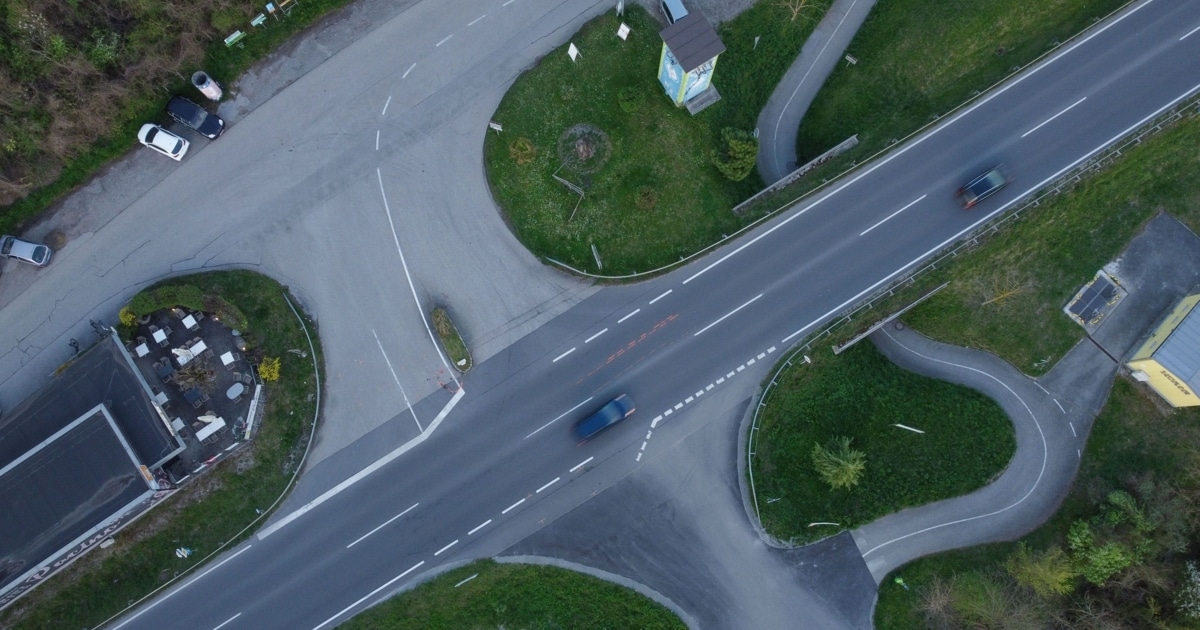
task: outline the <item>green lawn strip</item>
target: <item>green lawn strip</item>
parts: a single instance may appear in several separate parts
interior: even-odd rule
[[[202,473],[175,496],[115,536],[116,544],[106,549],[96,549],[0,614],[0,626],[20,628],[75,628],[95,626],[175,576],[195,565],[258,517],[256,510],[267,510],[284,491],[304,452],[312,426],[316,401],[312,358],[289,353],[289,349],[308,351],[309,346],[301,326],[283,298],[284,287],[265,277],[242,270],[180,277],[155,286],[192,284],[209,294],[222,296],[244,313],[250,324],[244,332],[249,345],[248,357],[280,357],[282,364],[280,381],[267,384],[265,412],[252,442],[216,467]],[[173,550],[183,545],[197,552],[188,559],[177,558]],[[305,319],[316,344],[315,324]]]
[[[212,13],[209,33],[214,39],[207,47],[202,67],[189,69],[182,73],[167,73],[160,77],[161,89],[133,91],[122,95],[113,111],[103,113],[112,120],[108,135],[99,138],[65,163],[54,181],[33,191],[13,204],[0,208],[0,233],[18,233],[21,227],[44,211],[61,197],[94,175],[101,167],[137,146],[136,132],[146,121],[167,124],[170,120],[163,110],[171,93],[183,94],[196,102],[206,102],[190,84],[190,72],[203,69],[228,90],[237,77],[254,63],[266,57],[284,43],[329,13],[347,4],[349,0],[302,0],[288,15],[278,19],[268,18],[261,27],[252,27],[248,21],[260,11],[250,5],[222,8]],[[146,32],[133,33],[142,45],[149,46],[145,56],[161,55],[163,45],[173,52],[180,46],[155,38],[168,38],[178,30],[171,26],[172,12],[150,3],[138,6],[136,26],[146,26]],[[223,39],[235,30],[248,32],[240,47],[226,47]],[[138,58],[129,63],[146,62],[146,58]]]
[[[727,180],[712,164],[711,155],[723,127],[732,126],[749,131],[775,84],[794,58],[813,24],[809,21],[780,22],[782,9],[775,3],[759,3],[720,30],[728,51],[720,57],[713,77],[724,98],[695,117],[672,104],[655,78],[661,51],[660,25],[639,7],[633,6],[621,20],[608,13],[590,22],[571,40],[582,52],[581,59],[572,63],[562,45],[516,81],[492,116],[504,132],[488,134],[484,149],[490,186],[518,238],[536,255],[553,258],[583,271],[613,275],[645,271],[678,261],[740,228],[746,220],[732,215],[730,208],[762,187],[755,174],[740,183]],[[557,175],[586,189],[583,200],[552,177],[573,145],[560,146],[560,137],[576,124],[589,124],[603,131],[612,147],[609,159],[594,172],[580,172],[567,165]],[[614,33],[622,20],[633,28],[628,41],[619,40]],[[620,105],[623,90],[634,111]],[[762,36],[757,52],[752,50],[754,35]],[[597,249],[603,269],[598,267],[591,246]]]
[[[631,590],[588,575],[550,566],[502,564],[484,560],[451,571],[356,616],[338,627],[347,630],[380,630],[398,628],[420,628],[424,630],[456,630],[464,628],[569,628],[573,629],[634,628],[649,630],[686,627],[679,618],[665,607]],[[476,574],[474,578],[460,586],[454,585]]]
[[[1064,41],[1124,4],[1127,0],[1064,0],[1046,3],[1030,3],[1019,0],[978,0],[971,2],[932,2],[928,0],[898,0],[878,4],[846,50],[858,60],[856,65],[841,64],[831,75],[806,114],[796,140],[801,164],[856,133],[861,143],[849,155],[860,160],[886,147],[893,138],[902,138],[971,97],[976,90],[984,90],[1011,73],[1015,67],[1026,65],[1060,41]]]
[[[432,324],[450,361],[458,371],[465,373],[473,366],[472,358],[459,332],[451,319],[447,310],[442,307],[435,307],[431,313]]]
[[[798,542],[816,540],[843,528],[849,529],[897,510],[967,493],[986,484],[1004,469],[1016,449],[1011,422],[995,402],[973,390],[913,374],[892,364],[866,341],[839,355],[817,354],[812,365],[799,365],[785,373],[778,388],[772,394],[760,423],[752,465],[763,526],[776,538]],[[858,486],[833,491],[815,472],[811,456],[814,445],[825,445],[840,435],[852,438],[852,447],[866,454],[866,470]],[[812,522],[838,522],[839,527],[807,527]],[[921,435],[891,425],[898,423],[926,431]]]
[[[1053,546],[1065,547],[1067,533],[1072,523],[1093,515],[1095,502],[1112,490],[1126,487],[1150,474],[1161,483],[1181,484],[1195,497],[1197,478],[1181,478],[1180,471],[1196,467],[1200,462],[1195,453],[1195,444],[1200,443],[1200,409],[1166,411],[1150,391],[1127,378],[1119,377],[1106,404],[1097,418],[1090,434],[1078,477],[1063,505],[1049,521],[1019,541],[1032,550],[1041,551]],[[901,568],[881,583],[875,614],[875,627],[881,630],[908,630],[928,627],[920,607],[935,579],[978,580],[982,575],[1001,582],[1006,581],[1004,564],[1017,548],[1016,543],[1000,543],[944,553],[915,561]],[[1084,595],[1102,598],[1111,593],[1096,587],[1087,587],[1079,580],[1074,598]],[[1157,592],[1149,594],[1170,610],[1172,593]],[[1114,587],[1118,598],[1129,598],[1132,591]],[[1117,612],[1117,617],[1130,621],[1130,611]],[[894,582],[896,576],[901,577],[908,590]],[[1169,558],[1179,566],[1183,562],[1178,555]],[[1139,587],[1135,581],[1130,587],[1135,593]],[[1143,604],[1146,592],[1139,595]],[[1160,627],[1196,627],[1167,625]],[[1036,598],[1030,591],[1025,597]]]
[[[1195,230],[1200,226],[1200,192],[1191,184],[1200,155],[1200,119],[1187,119],[1131,150],[1110,167],[1088,179],[1070,193],[1054,197],[990,239],[976,251],[955,261],[952,273],[954,280],[947,288],[906,315],[907,323],[944,342],[986,349],[1000,355],[1027,373],[1044,373],[1083,336],[1083,329],[1061,313],[1061,308],[1104,264],[1111,262],[1152,216],[1166,210]]]

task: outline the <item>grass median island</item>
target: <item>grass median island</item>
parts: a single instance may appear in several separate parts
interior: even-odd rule
[[[285,490],[306,448],[316,408],[315,376],[304,330],[284,299],[285,288],[263,276],[242,270],[179,277],[151,287],[193,285],[206,294],[222,297],[244,314],[249,324],[243,332],[248,343],[247,356],[280,358],[280,380],[266,384],[265,413],[252,441],[217,466],[201,473],[171,498],[116,535],[114,546],[94,550],[0,613],[0,626],[18,628],[73,628],[94,627],[179,574],[196,565],[221,544],[234,537],[271,505]],[[305,323],[318,349],[317,365],[322,363],[315,325],[306,318]],[[187,559],[177,558],[173,550],[184,545],[197,552]],[[302,349],[307,356],[290,353],[289,349]]]
[[[792,62],[828,3],[822,0],[793,22],[780,3],[759,3],[720,28],[719,33],[728,50],[719,58],[713,80],[723,96],[721,101],[695,116],[673,105],[656,79],[663,27],[638,6],[630,6],[622,19],[609,13],[586,24],[572,39],[582,56],[572,63],[563,44],[515,82],[492,117],[504,130],[488,134],[483,150],[491,189],[516,235],[536,255],[553,258],[585,272],[612,275],[643,272],[680,260],[742,227],[749,219],[732,215],[731,208],[761,188],[762,182],[755,173],[740,182],[730,181],[715,168],[711,157],[726,126],[750,132],[769,95]],[[614,35],[621,21],[633,29],[626,42]],[[583,198],[555,179],[554,174],[583,189]],[[593,244],[603,269],[597,265]]]
[[[811,365],[800,364],[784,374],[778,388],[772,393],[760,422],[752,463],[762,524],[776,538],[798,542],[812,541],[870,521],[903,508],[965,494],[986,484],[1004,469],[1016,449],[1011,422],[995,402],[973,390],[917,375],[895,366],[866,341],[839,355],[817,355]],[[866,456],[861,480],[853,487],[833,489],[817,474],[812,455],[815,446],[828,446],[839,438],[851,438],[850,447]],[[902,424],[925,431],[922,435],[892,425]],[[834,522],[839,526],[807,527],[812,522]]]
[[[670,610],[630,589],[587,575],[561,568],[537,565],[501,564],[485,559],[451,571],[356,616],[338,627],[344,630],[378,630],[398,628],[420,628],[426,630],[473,628],[565,628],[578,629],[635,628],[649,630],[682,629],[687,626]]]

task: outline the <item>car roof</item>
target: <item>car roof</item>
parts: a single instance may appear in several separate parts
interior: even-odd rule
[[[40,264],[45,258],[45,253],[49,251],[48,247],[27,241],[14,237],[9,236],[5,238],[6,243],[10,245],[8,249],[5,253],[10,256],[32,261]]]

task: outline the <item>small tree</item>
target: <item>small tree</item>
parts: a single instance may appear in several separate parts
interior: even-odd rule
[[[721,135],[724,147],[721,151],[714,150],[712,154],[712,162],[722,174],[732,181],[743,181],[755,167],[758,150],[758,140],[745,131],[729,127],[722,129]]]
[[[258,369],[259,375],[264,381],[271,382],[276,381],[280,378],[281,368],[280,358],[276,357],[268,357],[263,360]]]
[[[826,446],[815,444],[812,453],[812,458],[814,467],[823,480],[835,489],[852,487],[859,482],[864,471],[866,458],[864,453],[851,448],[851,438],[842,436],[833,440]]]
[[[1191,620],[1200,621],[1200,570],[1198,570],[1195,562],[1187,561],[1185,568],[1185,578],[1176,595],[1175,604],[1182,615]]]
[[[1022,543],[1014,554],[1007,559],[1005,566],[1008,572],[1018,584],[1031,589],[1041,597],[1048,599],[1055,596],[1067,595],[1074,590],[1076,574],[1070,560],[1060,547],[1055,546],[1040,554],[1033,553]]]

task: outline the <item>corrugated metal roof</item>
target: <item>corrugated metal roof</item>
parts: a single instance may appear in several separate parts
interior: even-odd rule
[[[726,50],[715,30],[699,10],[694,10],[663,30],[659,34],[686,73],[697,68]]]
[[[1159,363],[1177,377],[1185,382],[1195,392],[1200,392],[1200,308],[1193,308],[1191,312],[1186,316],[1152,356]]]

